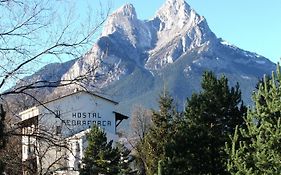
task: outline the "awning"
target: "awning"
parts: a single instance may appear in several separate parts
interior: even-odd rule
[[[118,126],[124,119],[128,119],[129,117],[117,112],[113,111],[114,114],[115,112],[115,114],[116,127],[118,127]]]
[[[37,125],[38,123],[38,116],[34,116],[34,117],[29,118],[25,120],[21,121],[15,124],[20,126],[23,127],[27,127],[33,125],[31,124]]]

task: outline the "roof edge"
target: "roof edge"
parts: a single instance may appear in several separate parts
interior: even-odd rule
[[[102,99],[106,100],[115,104],[115,105],[119,104],[119,103],[115,101],[110,99],[94,93],[89,91],[81,90],[80,90],[64,95],[61,96],[48,101],[44,102],[41,104],[36,105],[36,106],[40,106],[46,104],[57,100],[63,98],[73,95],[80,93],[85,93],[89,94],[93,96],[95,96]]]

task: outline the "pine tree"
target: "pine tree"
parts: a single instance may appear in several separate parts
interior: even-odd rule
[[[131,173],[132,171],[131,167],[130,166],[131,161],[132,163],[132,158],[130,156],[131,151],[123,144],[121,143],[117,143],[117,148],[119,149],[120,155],[120,160],[118,166],[119,171],[119,175],[127,175]]]
[[[246,128],[237,127],[235,133],[232,138],[232,144],[227,145],[226,149],[229,155],[228,169],[231,174],[281,174],[281,112],[281,78],[280,67],[278,64],[276,74],[274,72],[269,80],[264,76],[264,81],[261,82],[257,90],[253,95],[253,99],[255,107],[248,111],[246,119]]]
[[[144,139],[144,143],[140,145],[146,156],[145,161],[146,170],[148,175],[152,175],[158,172],[158,162],[163,161],[169,159],[169,155],[167,151],[167,146],[172,139],[174,123],[175,118],[177,118],[179,114],[176,110],[172,97],[165,91],[161,97],[160,95],[159,106],[159,111],[153,111],[152,116],[152,125],[149,131],[146,135]]]
[[[119,167],[120,155],[118,148],[113,148],[112,144],[113,142],[114,141],[107,142],[107,140],[106,133],[95,125],[94,124],[87,136],[88,144],[88,146],[84,154],[84,157],[82,161],[83,162],[83,166],[80,170],[80,175],[89,175],[108,174],[106,175],[118,174],[120,171]]]
[[[184,173],[189,174],[228,174],[226,166],[227,156],[224,150],[225,146],[225,142],[230,142],[229,135],[234,133],[236,125],[243,127],[244,123],[243,117],[246,112],[246,108],[241,99],[241,92],[238,84],[234,87],[229,88],[228,84],[228,80],[224,75],[218,80],[212,72],[204,72],[202,80],[202,91],[197,94],[193,94],[191,98],[187,100],[187,105],[185,111],[185,121],[179,126],[181,131],[176,138],[182,143],[184,152],[179,153],[179,155],[182,159],[181,161],[185,168]]]
[[[187,104],[183,118],[176,110],[171,97],[165,93],[160,97],[159,104],[160,111],[154,111],[152,117],[152,125],[150,130],[145,137],[145,143],[141,145],[146,156],[145,164],[147,169],[147,174],[152,175],[158,173],[165,175],[174,174],[172,175],[193,174],[228,174],[226,166],[227,160],[227,156],[224,150],[225,146],[225,142],[230,142],[229,134],[234,133],[236,125],[245,126],[243,118],[246,109],[241,99],[241,94],[238,83],[235,87],[229,88],[227,78],[223,77],[218,80],[212,72],[207,72],[203,74],[202,87],[203,91],[198,94],[193,94],[191,98],[187,100]]]

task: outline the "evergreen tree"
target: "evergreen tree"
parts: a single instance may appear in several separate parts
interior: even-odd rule
[[[228,84],[228,80],[224,75],[219,79],[211,72],[204,72],[201,85],[203,90],[197,94],[193,94],[191,98],[187,100],[187,105],[185,111],[185,120],[179,127],[180,132],[174,137],[179,141],[175,141],[181,143],[183,148],[179,147],[176,149],[186,150],[178,153],[181,159],[179,164],[183,166],[185,163],[183,173],[188,174],[228,174],[226,166],[227,156],[224,150],[225,146],[225,142],[230,142],[229,135],[234,133],[236,125],[243,127],[245,127],[243,117],[246,112],[246,108],[241,99],[241,92],[238,84],[234,87],[229,88]]]
[[[171,140],[173,136],[173,130],[175,118],[179,117],[177,112],[171,96],[165,92],[160,96],[159,105],[159,111],[153,111],[152,116],[152,125],[149,131],[146,135],[144,139],[144,143],[140,144],[145,155],[146,155],[145,160],[146,171],[148,175],[154,175],[158,170],[158,162],[167,160],[169,157],[167,146]]]
[[[83,161],[82,159],[83,165],[83,166],[80,171],[80,175],[93,175],[104,174],[109,175],[118,174],[120,171],[119,167],[120,155],[118,148],[113,148],[112,146],[112,142],[114,141],[107,142],[107,140],[106,133],[95,125],[92,126],[91,130],[87,136],[88,144],[88,146],[85,151]]]
[[[281,174],[281,117],[280,113],[281,109],[281,77],[280,68],[278,64],[276,74],[272,73],[271,79],[264,78],[264,81],[260,83],[258,90],[253,94],[254,108],[248,111],[246,119],[246,128],[237,127],[236,131],[232,138],[232,144],[228,144],[226,148],[229,155],[228,170],[233,174]]]
[[[130,167],[130,163],[132,162],[132,158],[130,156],[131,151],[123,144],[119,143],[117,143],[117,148],[119,149],[120,153],[120,159],[118,167],[119,171],[119,174],[122,175],[127,175],[131,173],[132,169]]]
[[[172,97],[165,93],[160,97],[159,104],[160,111],[154,111],[152,117],[152,125],[150,131],[146,134],[144,144],[140,145],[143,149],[146,156],[145,163],[148,175],[152,175],[158,173],[165,175],[174,174],[172,175],[193,174],[228,174],[226,166],[227,158],[225,151],[225,142],[230,142],[229,135],[234,133],[236,125],[245,127],[243,117],[246,112],[246,108],[241,99],[241,92],[238,84],[234,87],[229,88],[227,78],[223,76],[218,80],[212,72],[207,72],[203,74],[202,87],[203,91],[198,94],[193,94],[191,98],[187,100],[187,105],[183,117],[175,110]]]

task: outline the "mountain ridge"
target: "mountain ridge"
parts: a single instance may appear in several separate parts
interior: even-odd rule
[[[122,101],[120,109],[125,110],[129,113],[131,109],[132,104],[140,104],[150,107],[155,107],[157,103],[157,98],[165,85],[180,105],[184,104],[186,98],[194,92],[200,91],[200,84],[202,72],[210,70],[219,75],[225,74],[229,79],[232,86],[238,81],[242,90],[244,100],[249,104],[251,94],[256,84],[263,74],[267,74],[275,69],[275,64],[263,56],[241,49],[228,43],[214,34],[209,27],[206,19],[198,14],[183,0],[167,0],[157,12],[153,18],[149,20],[139,20],[133,4],[126,4],[111,14],[108,19],[105,25],[101,36],[85,56],[77,60],[63,72],[63,74],[57,76],[63,79],[72,79],[84,73],[91,68],[96,68],[91,76],[91,80],[85,85],[91,90],[99,89],[103,93],[114,96],[117,101]],[[60,88],[53,92],[58,94],[64,90]],[[103,78],[97,79],[95,75],[104,75]],[[61,70],[66,68],[61,63]],[[41,73],[43,78],[44,72]]]

